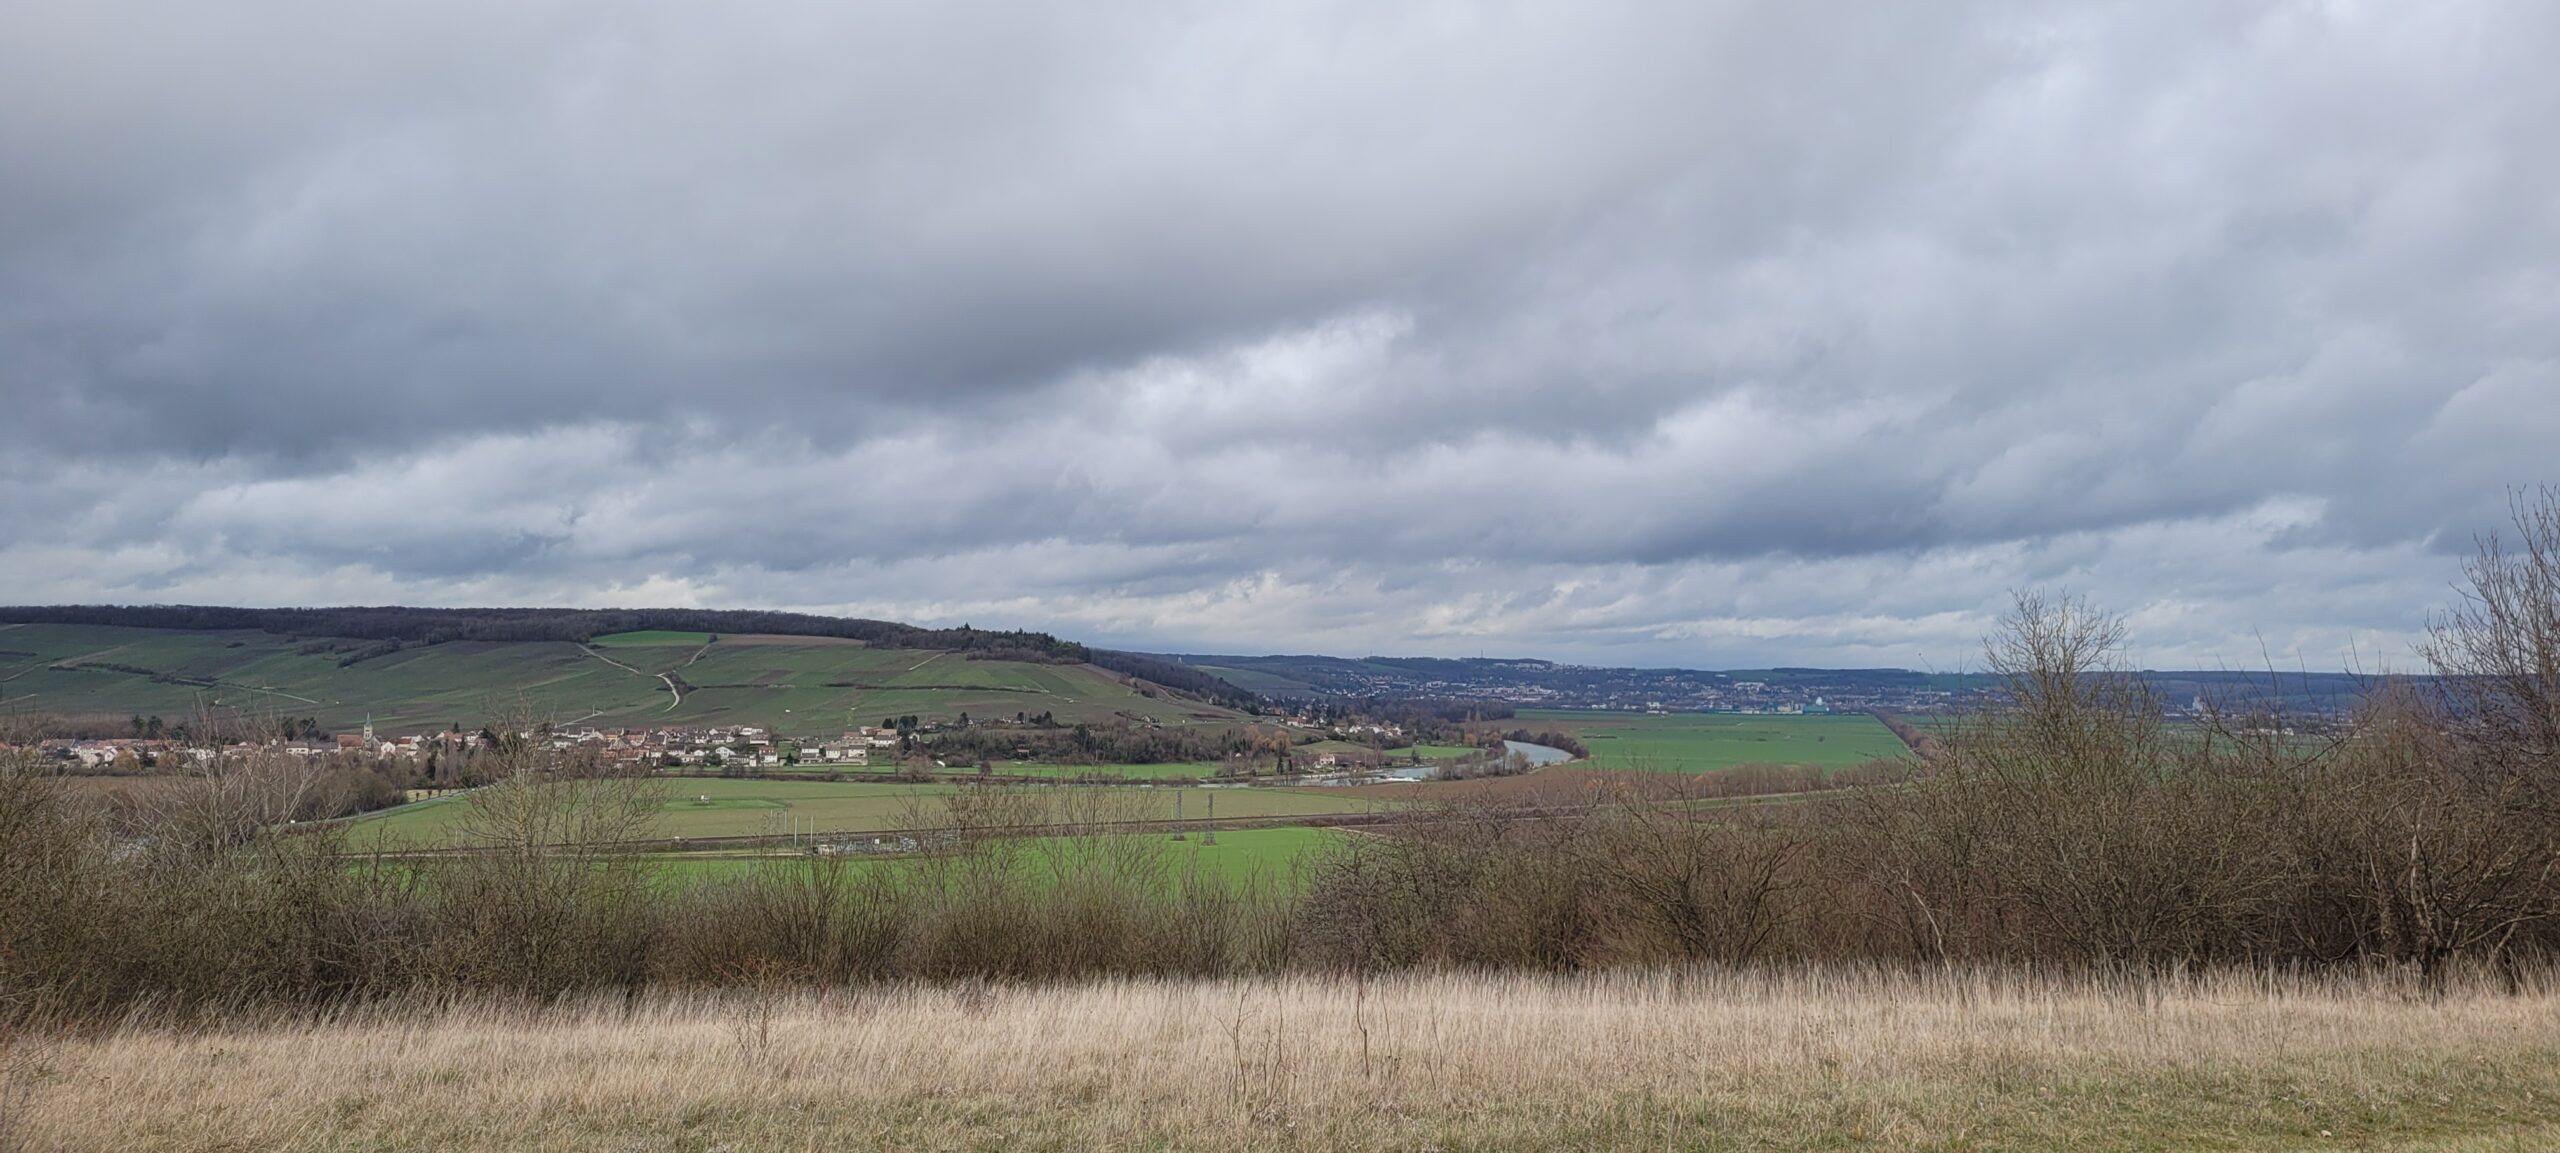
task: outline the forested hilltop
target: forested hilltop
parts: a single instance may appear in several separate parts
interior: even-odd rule
[[[1091,658],[1087,647],[1038,632],[924,628],[895,622],[754,610],[525,608],[429,608],[394,606],[303,608],[246,608],[186,605],[0,606],[0,623],[75,624],[202,631],[259,630],[294,636],[337,637],[433,644],[451,641],[561,641],[582,643],[598,636],[647,630],[830,637],[863,641],[884,647],[981,653],[999,659],[1081,663]]]
[[[62,624],[199,631],[258,630],[287,636],[343,638],[426,645],[456,641],[584,643],[598,636],[655,630],[736,635],[754,634],[852,639],[879,647],[960,653],[971,658],[1059,664],[1086,663],[1234,707],[1254,706],[1260,698],[1209,673],[1142,654],[1094,648],[1043,632],[960,628],[934,629],[894,622],[761,610],[650,609],[345,607],[311,608],[248,608],[183,605],[67,605],[63,606],[0,606],[0,624]]]

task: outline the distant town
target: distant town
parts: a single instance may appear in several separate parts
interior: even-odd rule
[[[1169,658],[1283,702],[1300,699],[1429,699],[1497,702],[1519,709],[1556,708],[1672,713],[1802,714],[1879,712],[1924,715],[1995,706],[2002,690],[1996,678],[1976,673],[1929,673],[1898,669],[1783,668],[1723,671],[1597,667],[1536,660],[1183,655]],[[2371,686],[2371,679],[2349,674],[2283,672],[2147,671],[2141,674],[2170,715],[2274,710],[2310,719],[2342,716]]]

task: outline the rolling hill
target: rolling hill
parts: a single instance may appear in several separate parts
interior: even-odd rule
[[[399,637],[314,634],[255,628],[156,628],[127,625],[24,621],[0,624],[0,710],[71,716],[158,715],[176,723],[205,708],[314,719],[327,729],[348,730],[371,718],[388,732],[471,724],[515,711],[562,724],[631,725],[756,724],[788,734],[823,734],[900,715],[934,718],[1051,713],[1062,722],[1146,721],[1165,724],[1233,724],[1242,716],[1230,707],[1101,666],[1079,645],[1054,655],[1029,646],[903,647],[846,637],[642,629],[581,639],[455,639],[404,641]],[[889,640],[936,639],[926,629]]]

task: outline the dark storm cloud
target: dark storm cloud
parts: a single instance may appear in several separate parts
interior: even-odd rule
[[[2509,484],[2545,479],[2560,409],[2560,158],[2540,138],[2560,116],[2560,17],[2540,4],[1950,5],[1221,6],[461,4],[409,11],[264,0],[232,7],[25,4],[0,43],[0,475],[0,599],[771,604],[1002,624],[1185,647],[1503,650],[1705,664],[1768,658],[1955,662],[2008,586],[2070,583],[2133,615],[2163,658],[2210,658],[2253,631],[2331,665],[2352,637],[2397,651]]]

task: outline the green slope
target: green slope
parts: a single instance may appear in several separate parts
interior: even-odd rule
[[[1136,719],[1172,724],[1229,724],[1239,719],[1233,711],[1156,689],[1151,696],[1092,666],[973,660],[947,652],[877,648],[833,638],[725,636],[709,644],[687,633],[627,634],[594,648],[566,642],[451,642],[389,650],[362,640],[287,637],[259,631],[186,631],[79,625],[0,625],[0,710],[68,715],[158,715],[175,723],[204,707],[318,719],[326,728],[351,729],[369,716],[390,732],[477,722],[515,711],[563,724],[756,724],[788,733],[819,735],[910,713],[925,719],[1048,713],[1068,723]],[[690,688],[678,697],[661,673]]]
[[[1310,696],[1323,695],[1311,684],[1262,670],[1203,664],[1191,666],[1251,692],[1279,695]]]

